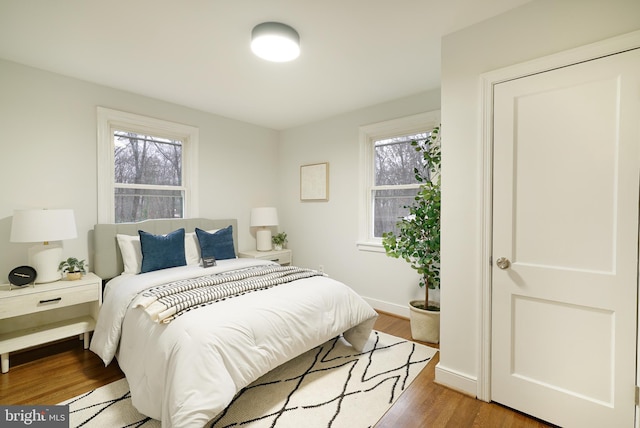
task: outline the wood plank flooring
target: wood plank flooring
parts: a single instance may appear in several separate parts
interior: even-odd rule
[[[0,403],[7,405],[36,404],[55,404],[124,377],[117,363],[113,362],[105,368],[101,360],[93,353],[83,349],[81,340],[71,339],[46,346],[10,355],[10,372],[0,375]],[[435,369],[439,354],[420,374],[378,423],[375,428],[450,427],[548,427],[544,423],[496,404],[484,402],[434,383]],[[382,313],[375,324],[376,330],[411,340],[409,320]]]
[[[439,352],[428,365],[416,378],[377,424],[374,428],[413,428],[440,427],[461,428],[466,427],[539,428],[552,426],[543,422],[494,403],[487,403],[435,383],[435,367],[439,360]],[[381,313],[374,327],[377,330],[400,337],[411,340],[409,320],[386,314]],[[425,343],[426,345],[435,347],[439,346]]]

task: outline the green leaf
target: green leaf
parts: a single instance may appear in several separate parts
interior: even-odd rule
[[[397,236],[390,232],[384,233],[382,243],[387,255],[391,257],[404,259],[420,276],[420,287],[427,285],[430,288],[438,288],[440,283],[440,248],[441,176],[440,127],[436,127],[431,133],[427,143],[422,144],[413,140],[411,144],[417,152],[422,152],[424,163],[424,169],[414,168],[414,174],[417,181],[421,184],[413,205],[405,206],[409,211],[409,217],[398,220],[397,227],[399,232]],[[430,179],[436,177],[434,181]]]

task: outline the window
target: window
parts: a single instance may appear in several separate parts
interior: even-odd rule
[[[98,107],[98,194],[98,222],[133,222],[147,219],[166,218],[181,218],[197,216],[197,154],[198,128]]]
[[[118,130],[114,130],[114,167],[115,171],[114,182],[115,199],[114,206],[116,223],[138,221],[147,219],[168,218],[183,218],[184,198],[185,189],[182,185],[182,141]]]
[[[394,120],[361,127],[360,132],[361,165],[360,170],[361,179],[360,228],[358,247],[362,250],[385,252],[381,244],[382,233],[396,230],[396,221],[409,213],[405,207],[412,204],[420,184],[415,178],[414,169],[422,165],[422,157],[411,145],[411,141],[423,141],[428,139],[431,130],[440,124],[440,111],[435,111]]]
[[[423,142],[427,140],[429,133],[419,133],[419,134],[395,137],[373,141],[374,156],[374,176],[371,194],[373,209],[373,238],[381,238],[383,233],[391,231],[397,233],[396,223],[399,218],[408,214],[408,209],[403,207],[412,204],[421,184],[415,179],[414,168],[422,167],[422,156],[411,145],[412,141],[418,141]]]

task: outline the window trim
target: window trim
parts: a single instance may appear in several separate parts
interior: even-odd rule
[[[427,132],[440,125],[440,109],[409,116],[362,126],[359,129],[360,151],[360,172],[358,224],[359,228],[358,237],[356,244],[357,248],[362,251],[380,252],[384,253],[385,251],[382,245],[382,239],[373,236],[373,215],[371,190],[373,186],[374,174],[373,168],[374,142],[381,139],[402,135],[408,135],[423,132]]]
[[[196,127],[97,106],[97,138],[98,208],[98,223],[115,223],[114,193],[115,189],[114,153],[113,130],[115,129],[170,138],[183,141],[183,169],[184,205],[184,218],[198,217],[199,213],[198,198],[198,155],[199,129]]]

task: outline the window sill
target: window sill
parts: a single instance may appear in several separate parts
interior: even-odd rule
[[[380,242],[366,241],[359,241],[355,243],[358,249],[358,250],[363,251],[374,252],[385,253],[385,252],[384,248]]]

